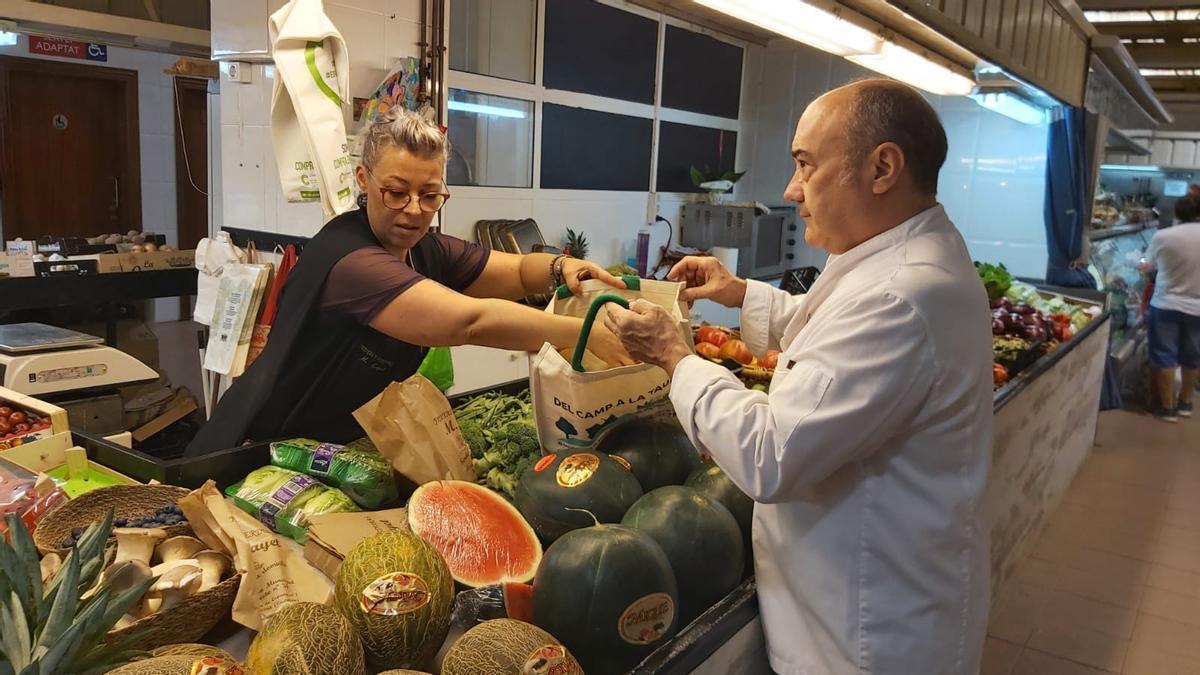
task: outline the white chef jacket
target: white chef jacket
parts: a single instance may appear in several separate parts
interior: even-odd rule
[[[1179,223],[1155,233],[1145,255],[1152,262],[1158,271],[1151,306],[1161,309],[1177,311],[1200,317],[1200,223]]]
[[[772,668],[782,675],[840,675],[847,672],[886,675],[958,675],[978,672],[988,613],[990,579],[989,528],[980,508],[990,462],[992,418],[992,362],[988,300],[959,233],[938,205],[841,255],[834,255],[808,295],[796,297],[760,282],[749,282],[741,312],[742,336],[758,354],[777,343],[782,350],[769,394],[747,388],[723,367],[691,355],[680,362],[673,376],[670,399],[693,444],[711,455],[737,485],[754,499],[753,540],[759,604]]]

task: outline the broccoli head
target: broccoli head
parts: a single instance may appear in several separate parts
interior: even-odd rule
[[[473,458],[478,460],[483,457],[488,448],[488,442],[481,426],[478,421],[471,419],[459,421],[460,431],[470,450]]]
[[[541,448],[535,428],[531,425],[520,422],[509,422],[493,435],[494,446],[493,451],[499,452],[503,459],[500,463],[508,467],[512,467],[524,457],[541,454]]]

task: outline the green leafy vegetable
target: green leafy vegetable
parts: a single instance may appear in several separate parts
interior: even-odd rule
[[[995,300],[1005,296],[1015,280],[1003,264],[993,265],[989,263],[974,262],[988,295],[989,300]]]
[[[454,410],[464,438],[471,450],[475,470],[481,482],[512,497],[521,476],[542,454],[533,421],[528,389],[515,396],[491,392],[474,397]]]

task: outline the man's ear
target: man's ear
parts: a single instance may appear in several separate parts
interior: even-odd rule
[[[885,142],[877,147],[872,153],[870,158],[872,173],[872,192],[877,195],[887,193],[896,185],[904,171],[906,163],[903,152],[898,145],[892,142]]]

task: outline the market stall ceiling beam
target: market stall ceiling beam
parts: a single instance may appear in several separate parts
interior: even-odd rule
[[[1193,68],[1200,65],[1200,44],[1178,44],[1146,45],[1130,44],[1125,46],[1140,68]]]
[[[1089,11],[1113,11],[1137,9],[1174,9],[1186,5],[1194,5],[1189,0],[1078,0],[1077,3],[1082,10]]]

